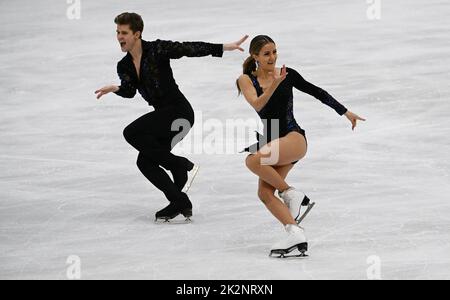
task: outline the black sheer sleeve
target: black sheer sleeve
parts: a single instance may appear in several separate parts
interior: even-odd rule
[[[215,44],[200,42],[178,42],[158,40],[156,42],[157,46],[157,50],[158,54],[172,59],[177,59],[185,56],[188,57],[201,57],[211,55],[215,57],[223,57],[223,44]]]
[[[122,65],[120,61],[117,66],[117,70],[119,77],[121,81],[121,86],[120,84],[119,89],[115,94],[125,98],[133,98],[136,94],[136,87],[129,73]]]
[[[334,109],[339,115],[344,115],[348,110],[328,93],[324,90],[310,83],[303,78],[298,72],[290,68],[286,71],[289,73],[288,76],[292,81],[293,86],[297,89],[314,97],[319,100],[324,104]]]

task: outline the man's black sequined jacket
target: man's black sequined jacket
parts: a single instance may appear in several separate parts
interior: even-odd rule
[[[158,40],[149,42],[142,40],[142,45],[143,51],[141,61],[139,77],[133,62],[133,58],[129,52],[117,65],[117,71],[121,80],[121,84],[116,94],[126,98],[133,98],[137,90],[148,103],[156,108],[164,107],[173,103],[169,103],[178,99],[181,94],[173,76],[173,73],[170,64],[170,59],[178,59],[184,56],[191,57],[199,57],[211,55],[215,57],[222,57],[223,53],[223,45],[200,42],[178,42]]]

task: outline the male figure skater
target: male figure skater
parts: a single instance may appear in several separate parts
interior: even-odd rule
[[[160,40],[146,41],[142,39],[144,23],[140,15],[133,13],[122,13],[114,19],[117,26],[117,39],[123,52],[127,52],[126,56],[118,63],[117,69],[121,82],[120,86],[110,85],[96,91],[97,99],[111,92],[126,98],[134,98],[137,89],[142,96],[155,110],[142,116],[127,126],[124,130],[124,136],[127,142],[139,152],[137,166],[146,178],[155,186],[164,193],[170,204],[156,213],[156,219],[170,220],[182,213],[188,220],[192,215],[192,203],[183,189],[188,184],[188,172],[195,170],[195,165],[186,158],[174,155],[170,152],[178,142],[185,137],[194,123],[194,112],[189,102],[181,92],[175,82],[170,64],[170,59],[178,59],[184,56],[191,57],[198,57],[207,56],[222,57],[224,51],[244,50],[239,46],[249,37],[245,35],[240,41],[228,44],[215,44],[200,42],[176,42]],[[172,131],[172,125],[175,120],[184,120],[190,128],[178,128]],[[173,181],[169,176],[162,168],[172,172]]]

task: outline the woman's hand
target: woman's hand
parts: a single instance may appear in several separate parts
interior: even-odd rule
[[[249,36],[247,35],[246,35],[238,41],[233,43],[225,44],[223,46],[224,51],[230,51],[239,50],[243,52],[244,52],[244,49],[240,47],[241,45],[242,44],[247,40]]]
[[[117,92],[119,89],[119,87],[112,85],[110,85],[102,88],[96,91],[95,90],[95,94],[99,94],[97,95],[97,99],[99,99],[103,96],[109,93],[113,92]]]
[[[273,78],[274,79],[273,83],[276,87],[277,86],[282,83],[281,82],[285,80],[288,74],[286,70],[286,66],[284,64],[283,67],[281,69],[281,71],[279,75],[277,72],[269,72],[269,76],[270,74]]]
[[[352,125],[352,129],[353,131],[357,124],[357,120],[366,121],[366,119],[362,118],[355,114],[350,111],[347,111],[345,114],[346,117],[351,121]]]

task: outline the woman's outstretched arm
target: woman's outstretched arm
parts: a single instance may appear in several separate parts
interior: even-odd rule
[[[314,85],[307,81],[296,71],[292,69],[289,69],[289,73],[293,81],[293,86],[297,89],[310,95],[321,101],[324,104],[332,108],[340,115],[345,115],[349,119],[352,124],[352,131],[355,128],[358,120],[365,121],[365,119],[358,116],[350,111],[329,94],[328,92]]]

